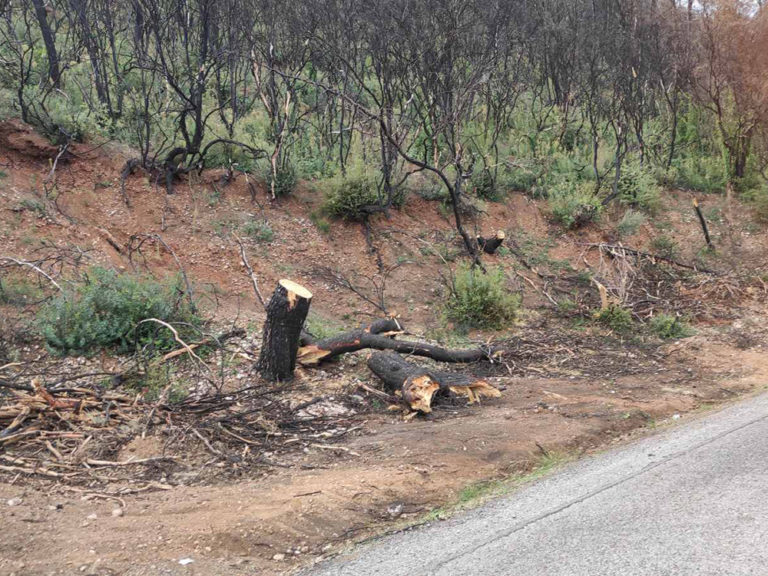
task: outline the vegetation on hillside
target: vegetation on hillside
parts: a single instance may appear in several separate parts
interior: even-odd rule
[[[551,197],[554,219],[571,228],[595,219],[602,207],[615,200],[648,211],[658,204],[658,182],[713,193],[733,187],[765,214],[768,101],[764,79],[768,73],[768,8],[743,0],[680,1],[626,0],[425,1],[379,0],[341,3],[312,0],[138,0],[131,2],[87,2],[83,0],[13,0],[0,6],[0,115],[22,117],[58,143],[105,136],[133,146],[139,158],[126,166],[126,175],[138,166],[157,174],[170,190],[181,173],[198,168],[220,167],[263,177],[274,199],[291,193],[299,179],[331,179],[330,212],[355,220],[393,207],[416,171],[430,173],[441,187],[466,250],[477,258],[477,248],[465,228],[464,199],[468,194],[495,201],[513,187]],[[365,175],[349,168],[365,164]]]

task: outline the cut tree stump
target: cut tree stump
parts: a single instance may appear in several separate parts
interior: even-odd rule
[[[304,335],[305,344],[298,351],[298,362],[304,366],[314,366],[343,354],[365,349],[390,350],[411,355],[427,357],[441,362],[454,363],[467,363],[492,359],[498,354],[497,350],[480,348],[464,350],[452,350],[420,342],[395,340],[394,336],[404,331],[396,319],[378,320],[369,327],[350,331],[317,341],[312,341]]]
[[[374,352],[367,363],[372,372],[381,379],[387,389],[393,393],[399,391],[403,399],[413,410],[425,413],[431,412],[432,400],[437,393],[443,393],[466,397],[470,404],[478,401],[483,397],[499,397],[501,392],[482,379],[463,374],[433,370],[408,362],[394,351]]]
[[[477,236],[477,242],[480,248],[487,254],[494,254],[502,244],[506,237],[505,232],[500,230],[496,232],[495,237],[489,238],[485,238],[481,236]]]
[[[267,306],[267,318],[264,325],[262,346],[257,368],[264,378],[271,381],[287,381],[293,377],[302,328],[310,307],[312,293],[302,286],[290,280],[281,279]]]

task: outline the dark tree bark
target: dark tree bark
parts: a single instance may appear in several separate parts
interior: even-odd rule
[[[693,202],[693,206],[698,218],[708,247],[713,248],[713,245],[705,218],[697,200],[694,197]]]
[[[495,351],[491,349],[484,349],[452,350],[424,343],[407,341],[399,341],[382,334],[372,333],[369,328],[354,330],[321,340],[300,348],[298,355],[298,362],[305,366],[314,366],[343,354],[366,349],[389,350],[411,355],[426,357],[442,362],[453,363],[468,363],[492,359]]]
[[[477,237],[477,242],[479,246],[485,253],[490,254],[494,254],[502,244],[506,236],[504,232],[500,230],[496,232],[495,236],[491,238],[484,238],[480,236]]]
[[[262,347],[257,366],[262,376],[266,379],[272,381],[287,381],[292,378],[296,363],[296,359],[302,328],[310,306],[312,295],[306,288],[290,280],[281,279],[267,307],[267,318],[264,325]]]
[[[384,318],[375,321],[369,326],[364,328],[360,328],[360,331],[391,337],[404,331],[403,325],[396,318]],[[317,344],[317,341],[312,334],[302,330],[300,343],[302,348]]]
[[[367,362],[369,368],[381,379],[388,391],[393,392],[400,391],[403,399],[413,410],[425,413],[431,412],[431,403],[437,393],[466,397],[471,404],[483,397],[500,397],[500,392],[485,381],[470,375],[432,370],[408,362],[395,352],[375,352]]]
[[[57,52],[53,33],[47,18],[47,12],[43,0],[31,0],[35,10],[35,13],[44,43],[48,60],[48,73],[52,86],[57,89],[60,87],[60,72],[58,52]]]

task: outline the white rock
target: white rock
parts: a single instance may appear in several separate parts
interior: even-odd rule
[[[280,561],[284,560],[286,556],[282,553],[277,553],[279,554],[276,554],[271,558],[275,561]]]
[[[194,560],[190,558],[183,558],[178,561],[178,562],[180,565],[185,566],[194,562]]]
[[[113,517],[122,517],[124,514],[124,512],[122,508],[114,508],[111,513]]]
[[[7,505],[12,507],[15,506],[21,505],[23,501],[21,497],[14,497],[16,498],[12,498],[7,501]]]

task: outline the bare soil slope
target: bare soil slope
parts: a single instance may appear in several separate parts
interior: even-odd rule
[[[719,251],[714,257],[701,253],[701,233],[690,206],[691,194],[677,191],[665,197],[665,210],[624,243],[653,252],[654,239],[663,234],[678,245],[677,259],[723,269],[723,276],[687,281],[639,277],[626,291],[665,285],[676,298],[666,303],[696,318],[696,336],[665,344],[647,335],[615,335],[576,313],[599,304],[599,292],[589,284],[569,295],[577,312],[551,304],[567,297],[556,290],[559,276],[607,266],[607,256],[587,244],[618,242],[613,225],[620,212],[609,213],[598,226],[567,236],[549,224],[542,204],[515,193],[504,203],[489,203],[476,221],[477,233],[506,229],[513,250],[486,260],[504,265],[511,282],[524,292],[525,315],[501,334],[470,334],[473,340],[505,340],[510,351],[503,365],[469,367],[502,389],[502,397],[477,405],[442,403],[430,417],[407,418],[366,389],[377,387],[359,352],[317,369],[299,369],[296,382],[281,392],[286,407],[322,419],[322,427],[300,424],[270,428],[271,412],[264,412],[264,441],[223,444],[195,436],[187,425],[124,430],[105,439],[97,425],[71,443],[77,448],[92,436],[82,452],[114,463],[162,456],[168,459],[138,466],[84,468],[80,459],[57,461],[43,445],[36,454],[22,444],[0,447],[0,522],[0,572],[10,574],[265,574],[285,572],[378,532],[436,516],[441,507],[470,500],[483,489],[466,490],[469,485],[516,476],[616,442],[654,426],[764,387],[768,380],[765,283],[766,234],[743,207],[736,207],[736,243],[728,243],[721,197],[704,198]],[[335,282],[329,271],[355,279],[372,295],[364,278],[400,263],[387,279],[386,302],[413,333],[453,338],[438,317],[443,288],[440,278],[461,248],[437,205],[412,194],[404,209],[372,221],[370,244],[360,223],[334,222],[326,234],[314,224],[322,195],[307,183],[288,200],[269,204],[262,185],[253,189],[242,175],[226,186],[217,172],[190,176],[170,195],[138,173],[126,182],[127,207],[120,190],[121,150],[95,143],[77,145],[50,178],[52,148],[21,125],[5,126],[0,144],[0,256],[33,259],[41,253],[78,249],[87,263],[166,274],[177,271],[172,255],[161,249],[130,252],[132,235],[161,234],[205,297],[206,309],[223,326],[234,320],[250,333],[238,343],[245,352],[258,345],[263,312],[254,298],[232,231],[240,236],[266,296],[281,276],[300,281],[314,292],[313,310],[324,323],[339,327],[363,324],[382,313]],[[20,347],[23,359],[72,371],[114,370],[122,360],[105,356],[64,360],[52,358],[33,340]],[[261,385],[248,362],[241,359],[232,369],[226,390]],[[52,469],[73,472],[72,478],[53,478],[13,470],[50,459]],[[246,238],[247,223],[267,221],[275,236],[269,241]],[[30,311],[10,304],[1,313],[20,322]]]

